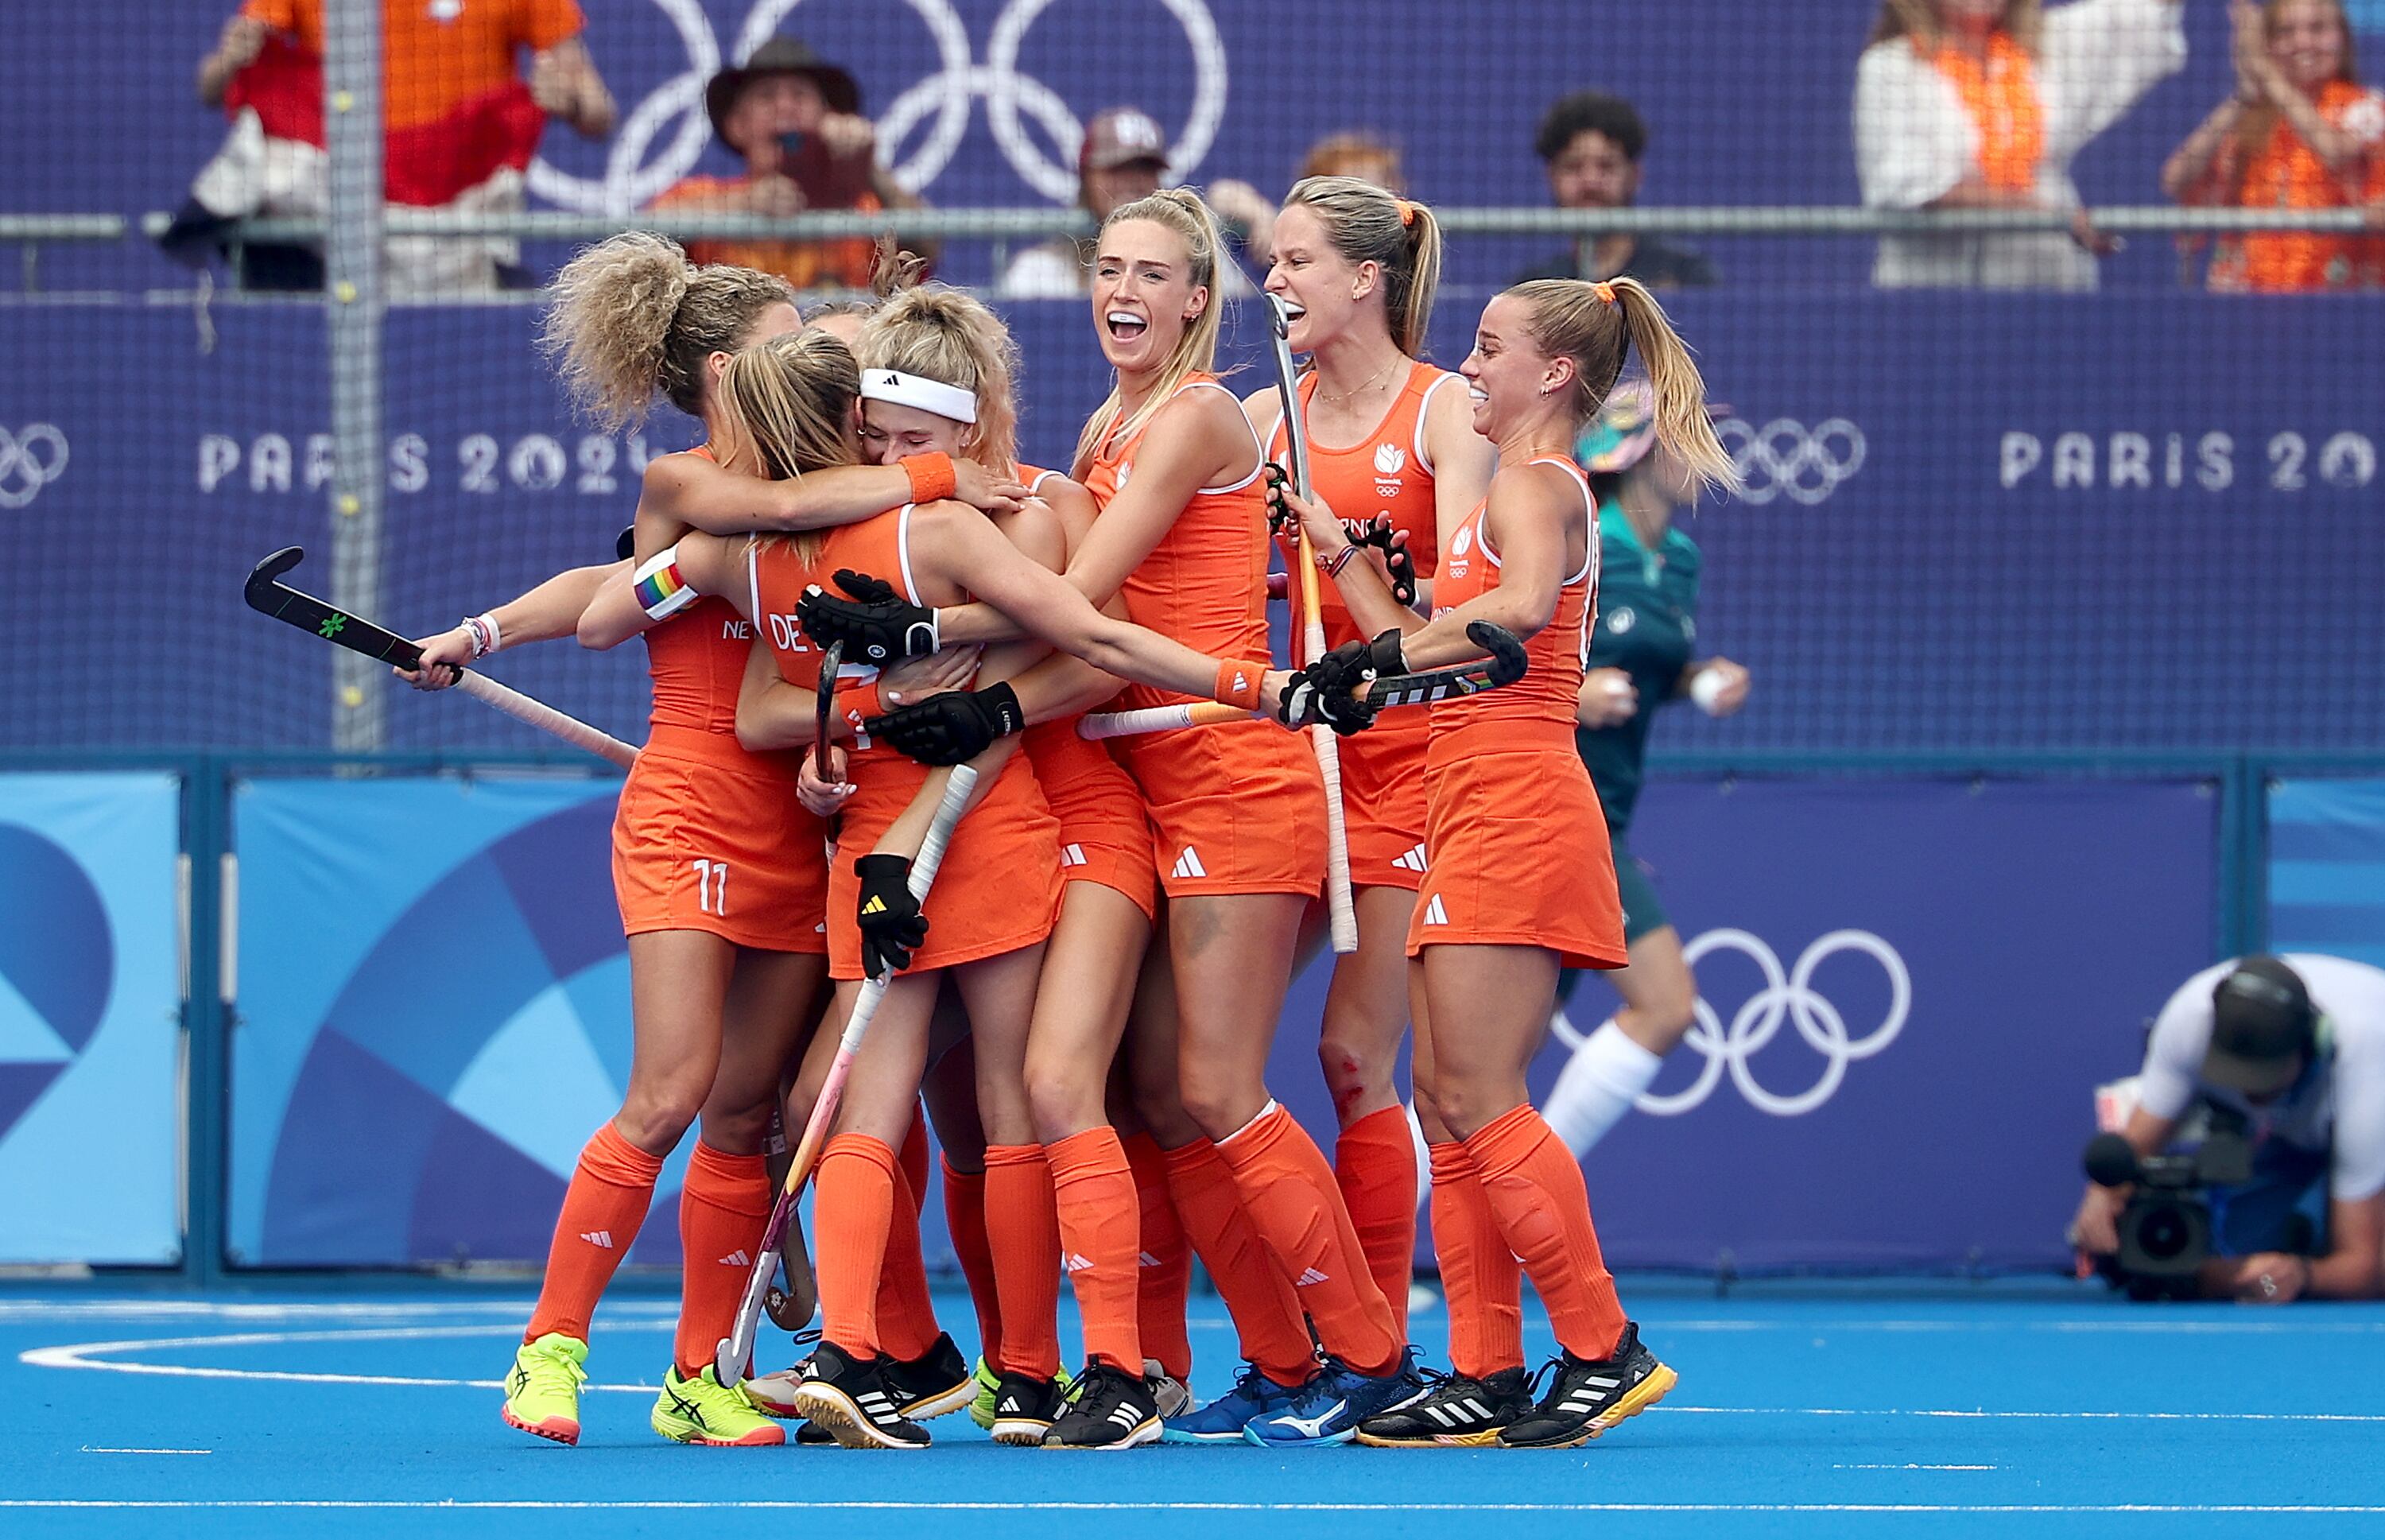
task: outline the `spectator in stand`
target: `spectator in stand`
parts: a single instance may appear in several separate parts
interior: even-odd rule
[[[572,0],[383,0],[383,184],[391,203],[464,214],[506,214],[522,209],[527,167],[548,116],[560,119],[589,138],[610,132],[616,109],[581,37],[585,19]],[[208,223],[254,215],[320,216],[329,208],[321,111],[324,0],[245,0],[198,69],[197,93],[208,106],[223,106],[233,119],[232,133],[194,187],[194,201],[168,239],[206,241]],[[486,291],[517,268],[518,245],[510,241],[393,236],[386,244],[385,283],[396,294]],[[320,286],[319,260],[300,251],[282,266],[281,281],[290,286]],[[530,54],[527,80],[516,73],[523,51]]]
[[[722,69],[706,84],[706,106],[718,141],[744,162],[743,174],[729,178],[696,176],[681,180],[654,201],[656,210],[731,212],[786,217],[809,209],[877,209],[921,207],[876,164],[875,126],[860,113],[860,89],[849,70],[820,59],[798,39],[779,36],[761,44],[743,65]],[[746,239],[688,242],[691,260],[750,268],[780,277],[798,290],[824,287],[868,288],[876,261],[874,242],[868,236],[819,241]]]
[[[1647,127],[1632,104],[1616,95],[1585,90],[1562,98],[1550,107],[1538,127],[1533,146],[1544,168],[1554,203],[1563,209],[1621,208],[1634,205],[1642,186],[1642,158],[1647,144]],[[1716,282],[1711,265],[1701,253],[1651,235],[1612,232],[1580,237],[1566,251],[1517,275],[1517,283],[1543,279],[1606,280],[1628,275],[1655,289],[1707,286]]]
[[[1150,115],[1130,106],[1102,110],[1088,124],[1080,153],[1079,204],[1098,226],[1114,209],[1157,192],[1167,180],[1169,163],[1165,133]],[[997,281],[997,293],[1005,299],[1080,298],[1089,294],[1093,238],[1060,236],[1030,247],[1013,257]],[[1241,227],[1255,261],[1267,250],[1275,207],[1246,182],[1222,180],[1207,188],[1207,201],[1221,219]],[[1222,296],[1239,298],[1255,291],[1247,275],[1237,266],[1227,262],[1218,269]]]
[[[1960,287],[2091,290],[2097,286],[2096,258],[2119,248],[2089,224],[2068,169],[2079,150],[2130,109],[2154,84],[2180,68],[2187,55],[2179,0],[2079,0],[2045,12],[2038,0],[1885,0],[1858,65],[1854,110],[1858,170],[1866,207],[1879,209],[2029,209],[2069,213],[2070,232],[1883,236],[1872,278],[1879,287]]]
[[[1372,183],[1400,195],[1406,192],[1401,155],[1393,145],[1365,131],[1334,133],[1316,142],[1308,150],[1296,175],[1295,182],[1324,176],[1346,176]]]
[[[2191,205],[2309,209],[2346,207],[2385,196],[2385,97],[2357,83],[2350,30],[2341,0],[2233,0],[2235,90],[2173,154],[2163,169],[2162,189],[2175,200]],[[2223,292],[2307,292],[2378,285],[2375,240],[2316,232],[2268,232],[2222,238],[2208,271],[2209,287]]]

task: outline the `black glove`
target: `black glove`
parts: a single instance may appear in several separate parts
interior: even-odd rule
[[[1367,645],[1367,665],[1373,678],[1395,677],[1410,672],[1404,655],[1404,632],[1397,628],[1391,628],[1378,634]]]
[[[1330,651],[1293,673],[1281,693],[1279,719],[1287,728],[1303,729],[1322,722],[1342,736],[1357,732],[1372,723],[1379,710],[1358,693],[1376,676],[1367,643],[1350,642]]]
[[[854,660],[882,666],[938,650],[938,630],[934,609],[909,603],[881,580],[841,569],[833,580],[848,597],[840,598],[812,587],[796,602],[797,621],[818,645],[842,641]]]
[[[1344,532],[1355,545],[1373,547],[1381,553],[1386,565],[1390,585],[1396,602],[1405,607],[1414,605],[1417,595],[1417,577],[1414,559],[1406,547],[1406,532],[1394,530],[1388,516],[1380,514],[1366,521],[1343,520]]]
[[[1297,521],[1281,496],[1289,482],[1289,476],[1281,465],[1269,461],[1263,463],[1262,470],[1266,484],[1265,501],[1267,520],[1271,535],[1280,540],[1292,538],[1297,534]]]
[[[631,524],[623,527],[617,536],[615,545],[616,559],[620,560],[631,560],[635,555],[635,525]]]
[[[1025,725],[1023,709],[1011,684],[1005,681],[980,690],[947,692],[864,721],[864,732],[926,766],[951,766],[973,759],[1000,738],[1021,731]]]
[[[922,944],[930,924],[906,886],[913,863],[910,858],[893,854],[869,854],[857,858],[854,867],[861,882],[857,920],[860,932],[861,959],[865,976],[874,978],[909,967],[913,951]]]

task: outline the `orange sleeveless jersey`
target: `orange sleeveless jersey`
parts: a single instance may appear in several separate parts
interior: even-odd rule
[[[1075,716],[1029,727],[1023,737],[1025,750],[1044,796],[1059,823],[1059,871],[1063,884],[1087,883],[1112,888],[1134,901],[1149,919],[1156,913],[1156,879],[1150,832],[1140,790],[1103,743],[1085,740],[1078,734]],[[1059,472],[1019,465],[1016,475],[1033,491]]]
[[[1023,755],[1014,754],[955,831],[924,908],[930,925],[924,945],[913,954],[912,971],[956,966],[1034,945],[1048,936],[1057,907],[1057,827]],[[826,586],[840,568],[880,577],[916,603],[920,601],[907,561],[911,506],[821,533],[808,561],[793,538],[755,540],[748,545],[748,574],[754,612],[787,681],[808,689],[818,689],[820,655],[798,625],[794,605],[809,585]],[[857,789],[843,808],[840,847],[830,871],[827,905],[830,975],[842,981],[862,978],[857,916],[860,883],[854,866],[912,802],[930,773],[927,768],[863,735],[848,748],[848,777]],[[848,664],[843,675],[868,681],[876,670]]]
[[[1422,361],[1414,361],[1404,387],[1380,422],[1355,444],[1342,449],[1308,446],[1313,489],[1338,515],[1362,520],[1388,514],[1395,530],[1405,532],[1420,580],[1435,576],[1438,544],[1434,474],[1423,440],[1425,414],[1431,394],[1459,378]],[[1338,750],[1353,885],[1418,889],[1425,866],[1427,810],[1422,774],[1429,724],[1425,711],[1391,712],[1366,732],[1340,741]],[[1328,648],[1367,638],[1358,628],[1332,581],[1320,582],[1320,609]],[[1270,457],[1288,465],[1289,444],[1280,417],[1270,440]],[[1304,408],[1314,395],[1317,376],[1311,372],[1300,385]]]
[[[1121,761],[1143,792],[1153,833],[1153,854],[1168,895],[1282,893],[1314,896],[1321,890],[1325,865],[1323,785],[1309,746],[1271,722],[1248,720],[1117,740]],[[1214,657],[1258,659],[1270,656],[1264,595],[1268,545],[1261,475],[1256,469],[1234,484],[1198,490],[1120,590],[1130,620]],[[1105,508],[1131,478],[1140,433],[1101,446],[1084,482]],[[1130,684],[1122,698],[1129,708],[1194,698]],[[1208,375],[1194,375],[1180,391],[1225,388]]]
[[[1555,950],[1568,968],[1616,968],[1628,960],[1616,880],[1601,808],[1574,745],[1575,710],[1585,665],[1589,620],[1594,615],[1599,551],[1594,506],[1580,471],[1567,460],[1552,457],[1531,462],[1562,466],[1580,485],[1590,515],[1584,565],[1563,586],[1552,622],[1525,644],[1530,667],[1522,680],[1500,689],[1431,707],[1426,773],[1429,864],[1407,940],[1411,957],[1435,945],[1530,945]],[[1485,532],[1487,501],[1460,524],[1442,559],[1434,594],[1436,617],[1498,587],[1500,560]]]
[[[613,829],[613,872],[626,934],[674,930],[704,931],[756,949],[819,954],[828,948],[824,921],[829,882],[821,824],[796,802],[796,757],[746,752],[736,738],[736,706],[753,629],[727,601],[710,596],[645,632],[653,696],[650,733],[622,788]]]

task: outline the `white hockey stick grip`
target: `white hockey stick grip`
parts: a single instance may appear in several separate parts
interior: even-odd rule
[[[586,723],[473,670],[461,670],[456,688],[467,695],[533,728],[548,733],[571,745],[627,768],[634,762],[638,751],[631,745]]]

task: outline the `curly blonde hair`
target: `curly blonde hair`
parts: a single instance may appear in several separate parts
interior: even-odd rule
[[[580,252],[555,278],[539,339],[581,411],[608,431],[642,421],[658,394],[689,416],[703,417],[707,358],[716,352],[733,354],[744,345],[763,314],[777,304],[794,305],[793,292],[780,278],[738,267],[691,264],[678,244],[653,233],[631,231]]]

